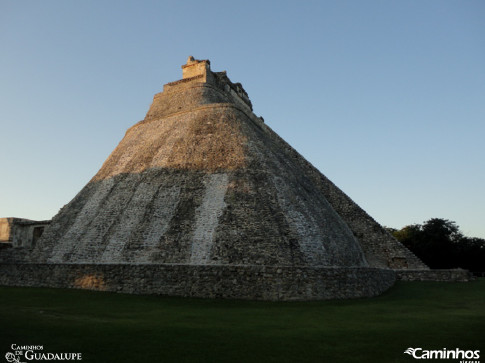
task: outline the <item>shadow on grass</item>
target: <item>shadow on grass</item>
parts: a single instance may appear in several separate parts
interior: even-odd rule
[[[315,362],[413,362],[413,358],[402,353],[409,347],[421,347],[425,349],[482,349],[485,332],[485,278],[468,283],[400,282],[380,297],[369,299],[298,302],[269,302],[195,299],[152,296],[139,296],[76,290],[0,287],[0,323],[0,354],[11,352],[10,345],[42,345],[45,352],[82,352],[84,362]]]

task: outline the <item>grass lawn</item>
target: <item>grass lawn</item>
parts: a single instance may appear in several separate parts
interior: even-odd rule
[[[461,349],[481,350],[481,361],[485,363],[485,278],[468,283],[400,282],[378,298],[339,301],[303,302],[267,302],[197,299],[131,295],[75,290],[0,287],[0,363],[12,345],[43,345],[45,352],[82,352],[82,362],[362,362],[417,362],[413,358],[402,353],[409,347],[428,349]],[[445,360],[451,363],[459,360]]]

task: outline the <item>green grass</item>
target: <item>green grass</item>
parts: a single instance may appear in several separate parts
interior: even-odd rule
[[[76,290],[0,287],[0,362],[12,343],[20,345],[43,345],[46,352],[82,352],[84,362],[357,362],[416,362],[413,358],[402,353],[409,347],[421,347],[425,349],[480,349],[485,361],[485,279],[467,283],[401,282],[380,297],[370,299],[312,302],[266,302],[192,299],[151,296],[139,296]]]

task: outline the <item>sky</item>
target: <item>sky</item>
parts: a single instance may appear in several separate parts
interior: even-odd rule
[[[128,0],[124,1],[0,0],[0,217],[20,217],[39,220],[50,219],[81,190],[120,141],[129,127],[144,118],[155,93],[161,92],[164,84],[182,78],[181,66],[191,54],[197,59],[210,59],[213,72],[226,70],[231,81],[242,83],[252,102],[255,113],[382,225],[397,228],[435,218],[445,218],[456,222],[466,236],[485,238],[485,2],[468,0],[352,1],[158,1]]]

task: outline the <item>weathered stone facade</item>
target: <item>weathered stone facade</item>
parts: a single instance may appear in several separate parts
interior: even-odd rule
[[[0,218],[0,243],[11,243],[12,239],[11,226],[12,224],[11,219],[14,219],[12,218]]]
[[[221,298],[267,300],[307,300],[370,297],[379,295],[395,283],[395,273],[391,270],[368,268],[338,268],[310,267],[235,265],[193,265],[183,264],[179,265],[129,264],[30,264],[0,265],[0,284],[8,286],[31,286],[87,289],[127,293],[198,297],[205,298]]]
[[[267,126],[260,117],[254,115],[249,97],[241,84],[231,82],[225,72],[211,72],[209,62],[190,58],[183,68],[183,79],[165,85],[162,93],[156,94],[144,120],[131,127],[99,171],[71,202],[62,208],[25,262],[32,263],[46,274],[66,274],[66,282],[46,278],[54,286],[72,286],[72,274],[84,269],[101,274],[110,291],[116,291],[116,280],[123,291],[149,292],[189,296],[285,299],[373,296],[390,286],[394,280],[394,272],[380,269],[399,268],[428,269],[425,265],[391,236],[348,197]],[[37,280],[30,272],[34,265],[19,267],[3,267],[8,271],[18,270],[23,284],[35,285]],[[140,280],[130,276],[129,270],[135,275],[142,270],[145,277]],[[189,293],[182,286],[190,286],[203,292]],[[158,286],[155,277],[166,282]],[[231,280],[241,287],[234,289]],[[160,271],[171,278],[159,276]],[[175,279],[175,271],[182,274]],[[306,292],[300,294],[301,285]]]
[[[408,281],[432,281],[455,282],[465,282],[473,280],[473,274],[467,270],[459,269],[447,269],[421,270],[404,269],[400,270],[395,270],[397,280]]]
[[[50,223],[50,221],[37,221],[20,218],[0,218],[0,244],[9,244],[15,248],[33,248],[42,235],[44,230]]]

